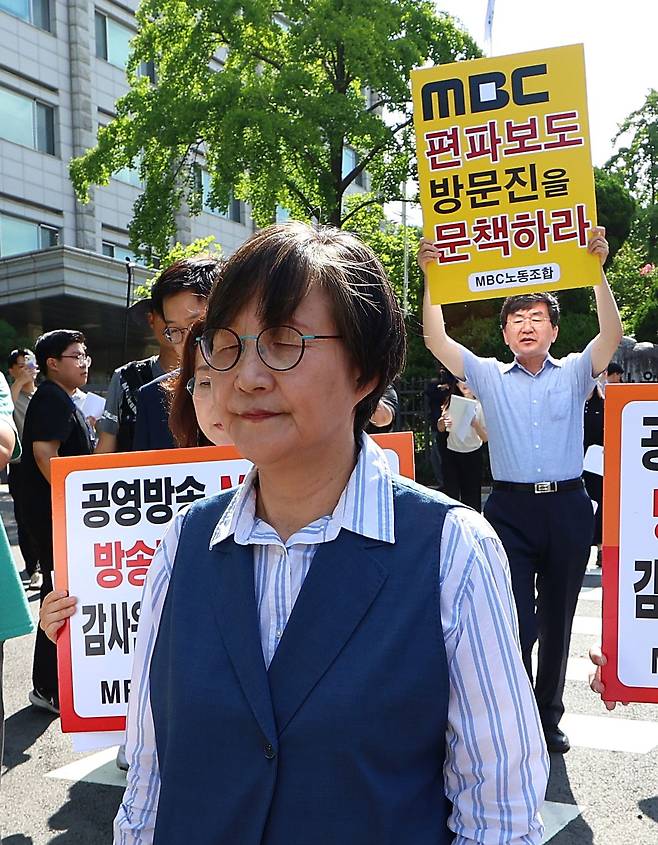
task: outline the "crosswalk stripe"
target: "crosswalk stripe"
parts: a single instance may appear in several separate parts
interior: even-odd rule
[[[566,713],[559,726],[568,734],[572,745],[594,749],[640,754],[646,754],[658,746],[658,724],[648,721],[628,719],[609,715],[595,716],[572,713]]]
[[[544,836],[542,840],[542,845],[548,842],[574,819],[583,813],[583,809],[577,805],[546,801],[543,806],[541,812],[545,827]]]
[[[117,768],[115,760],[118,748],[115,746],[87,756],[48,773],[46,776],[50,778],[79,782],[80,781],[121,787],[126,788],[126,774]]]
[[[602,587],[585,587],[581,589],[579,596],[579,600],[592,601],[602,602]]]

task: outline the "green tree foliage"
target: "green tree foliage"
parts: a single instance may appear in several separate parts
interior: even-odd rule
[[[643,251],[634,244],[629,241],[621,248],[607,274],[620,310],[625,334],[636,336],[636,328],[640,315],[646,313],[652,288],[658,278],[658,271],[644,261]],[[656,343],[656,337],[643,339]]]
[[[406,377],[423,377],[434,372],[433,357],[426,348],[423,340],[421,318],[423,288],[422,274],[415,260],[415,256],[421,234],[417,227],[397,225],[386,218],[382,206],[376,203],[365,205],[363,196],[355,195],[348,199],[346,209],[349,213],[352,208],[361,206],[350,218],[345,227],[354,232],[373,249],[385,268],[400,303],[406,306],[406,322],[408,342]],[[406,258],[408,271],[408,282],[406,296],[404,289],[405,237],[407,242]]]
[[[647,261],[658,262],[658,91],[652,88],[641,108],[631,113],[621,125],[615,141],[628,140],[627,144],[621,147],[610,160],[607,167],[618,172],[623,178],[627,187],[638,203],[637,221],[634,232],[636,241],[643,248]]]
[[[635,201],[626,187],[620,174],[605,169],[594,168],[598,225],[604,226],[606,230],[606,236],[610,246],[610,252],[606,266],[610,265],[618,251],[629,236],[636,212],[636,205]]]
[[[638,342],[643,342],[658,343],[658,270],[654,269],[651,273],[647,275],[647,295],[644,302],[639,308],[636,316],[635,325],[635,337]]]
[[[202,201],[196,166],[206,167],[211,177],[209,203],[226,210],[231,195],[251,203],[255,220],[260,226],[272,221],[277,205],[287,208],[293,217],[342,225],[347,221],[342,198],[367,169],[375,198],[381,203],[398,196],[400,183],[412,172],[413,146],[409,71],[426,62],[442,63],[480,55],[476,44],[446,14],[436,12],[431,0],[373,0],[366,4],[350,0],[143,0],[137,14],[139,27],[129,65],[130,91],[116,103],[117,118],[99,131],[97,146],[71,163],[71,176],[78,197],[84,202],[91,186],[107,184],[113,172],[139,161],[145,189],[136,203],[130,232],[133,248],[148,246],[163,255],[175,233],[175,213],[185,198],[192,213],[200,212]],[[154,61],[158,84],[136,74],[143,61]],[[348,146],[357,153],[356,164],[345,174],[342,155]],[[395,119],[384,120],[384,110]],[[223,55],[222,67],[214,58]]]
[[[11,351],[18,348],[34,348],[34,343],[36,338],[29,338],[19,335],[16,329],[4,319],[0,319],[0,360],[3,372],[7,372],[7,360]]]

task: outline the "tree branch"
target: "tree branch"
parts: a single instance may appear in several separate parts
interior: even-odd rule
[[[341,194],[345,192],[346,188],[351,184],[362,171],[366,169],[369,163],[386,147],[388,142],[383,142],[377,146],[373,147],[343,179],[340,185],[340,190]],[[408,118],[410,119],[391,130],[393,136],[402,129],[412,124],[414,118]]]
[[[284,179],[284,183],[298,198],[300,200],[311,217],[316,216],[316,210],[312,204],[298,187],[288,179]]]
[[[376,204],[380,204],[380,200],[376,198],[367,200],[361,203],[349,212],[346,216],[341,219],[341,227],[345,225],[346,222],[358,212],[362,209],[370,205]]]
[[[251,47],[245,49],[243,43],[243,48],[251,57],[271,66],[280,71],[284,68],[281,63],[277,62],[267,55],[255,50]],[[222,30],[213,30],[228,48],[230,42],[228,37]]]

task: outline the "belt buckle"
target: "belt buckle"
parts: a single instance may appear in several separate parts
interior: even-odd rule
[[[534,494],[540,494],[557,492],[557,482],[553,481],[547,481],[543,482],[539,482],[534,484]]]

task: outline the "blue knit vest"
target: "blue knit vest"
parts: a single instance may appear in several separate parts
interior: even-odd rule
[[[371,540],[342,529],[336,540],[319,546],[268,672],[264,665],[255,597],[253,547],[237,545],[231,537],[209,550],[209,539],[231,496],[224,494],[194,503],[184,520],[151,665],[150,689],[161,781],[154,845],[447,845],[454,839],[446,824],[450,806],[445,796],[443,775],[449,691],[448,672],[440,615],[439,555],[442,527],[452,500],[400,478],[394,479],[395,545]]]

